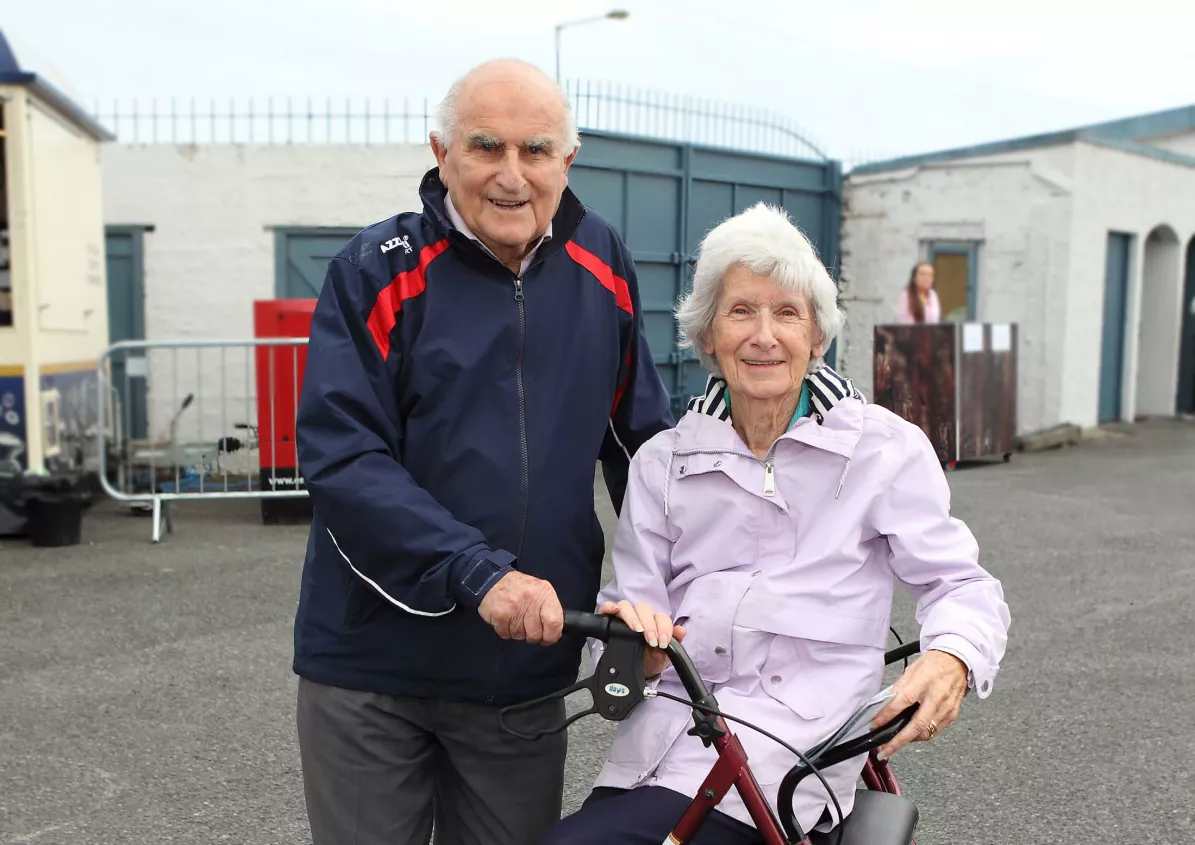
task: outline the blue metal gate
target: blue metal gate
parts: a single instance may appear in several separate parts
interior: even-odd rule
[[[837,161],[795,159],[696,146],[682,142],[645,139],[589,131],[569,175],[570,184],[582,201],[606,218],[621,234],[632,253],[640,285],[645,324],[655,362],[672,397],[674,410],[679,416],[688,397],[700,391],[706,375],[692,350],[680,350],[672,311],[679,296],[688,288],[695,251],[704,235],[720,221],[762,200],[783,207],[817,247],[819,254],[837,281],[841,208],[841,167]]]

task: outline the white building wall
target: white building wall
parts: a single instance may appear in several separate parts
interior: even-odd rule
[[[1070,177],[1072,162],[1068,147],[1028,153],[1022,152],[968,162],[954,162],[897,172],[851,177],[846,185],[843,230],[843,298],[849,322],[839,347],[839,364],[867,395],[872,387],[873,326],[892,320],[896,298],[931,240],[979,240],[977,319],[986,322],[1016,322],[1019,327],[1018,430],[1034,430],[1057,422],[1057,362],[1062,355],[1062,337],[1055,323],[1065,307],[1070,219]]]
[[[104,223],[154,226],[145,237],[145,326],[147,340],[253,337],[252,301],[275,296],[275,228],[280,227],[339,227],[360,228],[403,211],[421,209],[417,191],[421,176],[436,163],[427,145],[110,145],[103,149]],[[182,436],[198,436],[201,415],[203,440],[226,433],[218,404],[220,356],[207,354],[197,362],[194,356],[178,356],[178,394],[184,395],[201,384],[204,413],[188,412],[184,421],[195,430]],[[173,410],[172,355],[159,354],[150,360],[150,436],[163,436]],[[229,382],[223,388],[244,406],[244,397],[255,392],[246,382],[247,367],[226,363]]]
[[[1170,301],[1170,307],[1150,312],[1152,320],[1142,325],[1143,282],[1146,278],[1159,279],[1159,274],[1146,274],[1144,246],[1149,233],[1162,224],[1172,228],[1182,249],[1195,232],[1195,169],[1094,144],[1080,143],[1076,149],[1074,212],[1071,231],[1071,269],[1068,300],[1061,419],[1087,426],[1097,423],[1107,234],[1111,230],[1135,235],[1127,318],[1122,406],[1122,417],[1130,421],[1138,411],[1139,379],[1152,412],[1173,414],[1178,370],[1182,260],[1166,268],[1162,296]],[[1146,355],[1146,371],[1140,372],[1142,337],[1165,348],[1156,358]],[[1165,396],[1165,407],[1157,407]]]

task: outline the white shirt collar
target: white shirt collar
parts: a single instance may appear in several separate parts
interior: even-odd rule
[[[496,260],[501,261],[471,230],[453,204],[449,194],[445,192],[445,210],[452,225],[468,238],[479,245]],[[550,220],[544,233],[531,247],[521,263],[519,275],[524,275],[533,260],[538,249],[544,244],[551,240],[553,235],[553,228]]]

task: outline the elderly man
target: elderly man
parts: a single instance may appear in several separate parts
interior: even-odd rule
[[[426,843],[434,820],[438,843],[534,844],[560,815],[565,751],[563,733],[529,744],[499,731],[497,709],[565,687],[577,677],[581,643],[561,639],[563,608],[591,609],[599,586],[604,544],[591,493],[598,459],[616,507],[620,507],[630,458],[642,443],[674,423],[646,342],[634,267],[616,232],[565,187],[580,142],[568,102],[551,80],[530,65],[502,60],[477,67],[450,88],[430,142],[438,164],[421,182],[422,213],[400,214],[360,232],[332,261],[313,319],[297,434],[301,467],[315,507],[295,628],[295,672],[300,675],[297,718],[308,813],[316,845]],[[535,730],[564,718],[558,701],[529,714],[525,729]]]

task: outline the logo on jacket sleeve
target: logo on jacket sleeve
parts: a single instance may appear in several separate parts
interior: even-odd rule
[[[393,238],[385,242],[381,246],[381,252],[386,253],[400,246],[404,249],[404,254],[409,254],[413,251],[408,239],[410,235]]]

